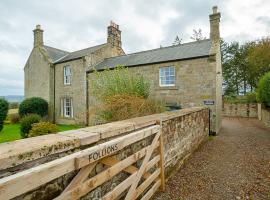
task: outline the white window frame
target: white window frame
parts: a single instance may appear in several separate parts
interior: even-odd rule
[[[63,69],[64,81],[64,85],[70,85],[71,83],[71,68],[68,64],[66,67],[65,65]],[[69,75],[68,73],[69,71]]]
[[[162,87],[175,86],[176,78],[175,71],[175,67],[173,66],[168,66],[164,67],[160,67],[159,70],[159,86]],[[173,78],[174,82],[173,84],[166,84],[166,81],[169,81],[170,78]],[[162,79],[166,80],[165,81],[165,83],[162,83]],[[168,73],[167,75],[165,74]]]
[[[63,117],[68,118],[72,118],[73,116],[73,105],[72,98],[63,98]]]

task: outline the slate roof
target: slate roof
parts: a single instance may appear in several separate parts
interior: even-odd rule
[[[130,54],[121,56],[108,58],[103,61],[95,66],[95,70],[102,70],[108,68],[113,68],[118,65],[129,66],[135,66],[154,63],[177,60],[181,60],[199,57],[209,56],[209,52],[211,47],[211,39],[193,42],[172,46],[167,47],[163,47],[156,49],[145,51]]]
[[[65,56],[58,60],[53,63],[60,63],[71,60],[77,59],[92,53],[97,50],[105,46],[107,44],[103,44],[95,46],[80,50],[69,53],[65,55]]]
[[[48,53],[50,58],[51,58],[53,62],[54,62],[61,58],[69,53],[69,52],[58,49],[48,46],[43,45],[45,46],[44,47]]]

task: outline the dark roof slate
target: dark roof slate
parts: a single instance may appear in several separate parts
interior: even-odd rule
[[[193,42],[172,46],[167,47],[163,47],[156,49],[134,53],[126,55],[115,57],[108,58],[103,61],[95,66],[95,70],[102,70],[108,68],[113,68],[118,65],[129,66],[134,66],[146,64],[156,63],[168,61],[179,60],[200,57],[209,56],[209,52],[211,47],[211,40],[205,40]]]
[[[52,60],[54,62],[61,58],[69,53],[70,52],[65,51],[55,48],[49,46],[45,46],[44,44],[44,47],[46,50],[49,56]]]
[[[97,50],[105,46],[106,44],[107,43],[95,46],[80,50],[69,53],[60,59],[54,62],[56,63],[60,63],[71,60],[77,59],[92,53]]]

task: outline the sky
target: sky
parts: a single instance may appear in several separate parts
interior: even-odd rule
[[[266,36],[270,34],[270,0],[194,0],[190,1],[178,0],[76,0],[0,0],[0,96],[7,95],[23,95],[24,76],[23,69],[29,55],[33,47],[33,30],[36,24],[40,24],[44,32],[44,43],[47,45],[69,51],[73,51],[92,46],[106,42],[107,30],[110,20],[118,23],[122,32],[122,46],[126,53],[129,53],[171,45],[177,35],[181,38],[183,43],[189,42],[194,29],[201,29],[204,36],[209,38],[209,15],[212,11],[212,6],[217,5],[222,16],[220,27],[221,36],[228,42],[237,41],[243,42],[258,39]]]

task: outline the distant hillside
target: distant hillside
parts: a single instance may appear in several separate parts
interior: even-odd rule
[[[0,96],[0,98],[4,98],[5,99],[9,102],[22,102],[24,98],[24,96],[22,95],[9,95],[5,96]]]

